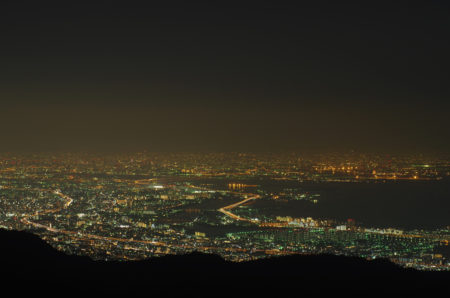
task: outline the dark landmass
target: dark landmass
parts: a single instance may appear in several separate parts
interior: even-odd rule
[[[256,294],[282,293],[293,290],[299,295],[303,293],[319,293],[345,290],[347,294],[365,296],[377,293],[393,293],[397,294],[418,292],[429,293],[440,291],[449,292],[450,272],[423,272],[412,269],[404,269],[386,260],[377,260],[369,261],[359,258],[326,255],[277,257],[248,262],[238,263],[229,262],[216,255],[197,253],[185,255],[170,255],[143,261],[94,261],[88,257],[70,255],[57,251],[37,236],[26,232],[0,230],[0,264],[2,274],[0,284],[2,290],[10,289],[19,294],[43,293],[52,296],[78,293],[82,295],[96,293],[137,293],[152,296],[158,290],[164,290],[167,294],[182,293],[201,293],[210,295],[225,294],[233,295],[240,294],[242,290],[249,290]]]

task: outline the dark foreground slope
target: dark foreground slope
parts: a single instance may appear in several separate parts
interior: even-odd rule
[[[226,262],[219,256],[196,253],[182,256],[167,256],[139,262],[98,262],[86,257],[70,256],[56,250],[33,234],[22,232],[0,230],[0,263],[2,275],[0,282],[2,290],[11,289],[17,293],[32,293],[41,292],[50,296],[62,295],[76,292],[80,294],[124,292],[144,294],[148,296],[158,290],[166,290],[167,294],[193,292],[205,293],[209,295],[226,294],[235,295],[246,289],[258,294],[281,293],[291,290],[301,293],[321,293],[325,291],[345,291],[349,294],[361,295],[379,293],[400,293],[449,291],[450,272],[424,272],[403,269],[385,260],[368,261],[357,258],[330,256],[294,256],[274,258],[242,263]]]

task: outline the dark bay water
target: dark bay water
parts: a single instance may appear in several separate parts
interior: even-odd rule
[[[435,181],[391,181],[383,183],[368,183],[364,182],[356,183],[337,182],[329,183],[306,183],[268,180],[246,181],[248,183],[255,183],[267,191],[280,191],[286,188],[300,188],[302,191],[320,193],[319,201],[316,205],[306,201],[291,201],[285,202],[274,200],[260,200],[252,205],[253,208],[261,208],[266,214],[299,217],[305,217],[310,216],[314,218],[345,220],[351,217],[366,227],[393,227],[407,229],[427,229],[444,228],[450,225],[450,179]]]
[[[335,183],[301,184],[301,188],[306,191],[320,192],[319,203],[315,204],[303,201],[290,201],[286,203],[275,204],[273,211],[292,216],[310,216],[314,218],[330,218],[342,220],[352,218],[366,226],[375,227],[394,227],[408,229],[427,229],[442,228],[450,225],[450,181],[439,181],[399,182],[373,183]]]

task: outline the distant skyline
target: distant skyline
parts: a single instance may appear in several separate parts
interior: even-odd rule
[[[374,3],[322,1],[313,4],[281,5],[261,3],[254,6],[213,5],[207,2],[183,3],[169,2],[159,5],[135,6],[102,0],[90,5],[55,3],[12,2],[0,3],[0,24],[2,28],[2,45],[0,52],[0,151],[93,150],[208,151],[345,151],[352,150],[372,152],[450,152],[449,100],[450,4],[444,1],[378,1]]]

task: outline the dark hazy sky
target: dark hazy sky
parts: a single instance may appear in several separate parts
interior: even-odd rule
[[[17,1],[0,2],[0,151],[67,150],[74,149],[176,151],[197,150],[208,151],[333,150],[450,152],[449,102],[450,94],[450,3],[446,1],[314,1],[310,4],[284,5],[277,1],[244,5],[242,1],[162,1],[162,5],[152,5],[153,1],[140,2],[126,1]]]

